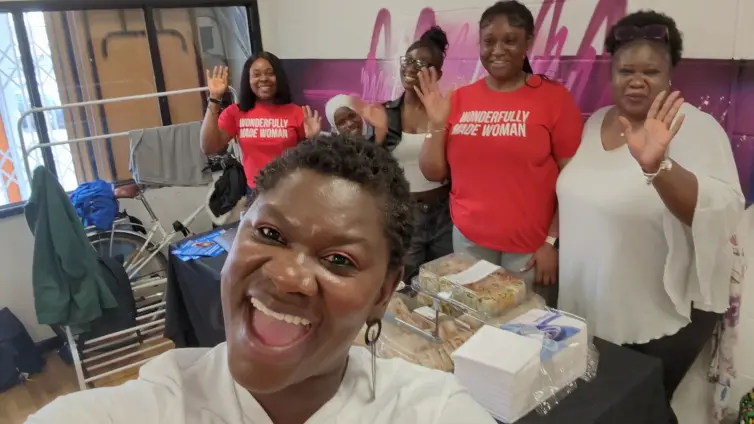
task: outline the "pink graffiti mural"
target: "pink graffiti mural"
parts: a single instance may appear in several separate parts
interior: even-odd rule
[[[577,100],[583,95],[597,64],[598,52],[594,45],[601,46],[602,40],[597,39],[600,29],[611,26],[626,14],[628,0],[598,0],[584,34],[569,33],[569,29],[560,22],[565,2],[544,2],[535,20],[536,35],[533,43],[532,64],[535,71],[560,80],[569,87]],[[448,32],[451,43],[444,71],[445,86],[452,87],[467,84],[483,76],[483,70],[476,59],[478,52],[478,30],[468,22],[457,22],[452,15],[444,19],[428,7],[420,12],[412,37],[414,41],[432,25],[439,24]],[[401,41],[392,34],[391,15],[387,9],[381,9],[376,18],[367,60],[361,75],[362,87],[362,96],[368,99],[383,99],[393,97],[398,89],[397,64],[395,60],[401,54],[397,45]],[[564,47],[569,36],[580,37],[581,41],[576,57],[580,60],[565,62],[561,60]],[[379,48],[384,52],[384,56],[394,60],[381,61],[377,59]]]
[[[381,9],[375,18],[370,45],[365,46],[365,60],[285,60],[297,102],[323,110],[325,102],[335,94],[358,94],[368,100],[382,101],[395,98],[402,93],[398,71],[398,59],[407,47],[432,25],[439,24],[449,35],[450,46],[444,68],[442,83],[448,90],[483,78],[484,70],[479,63],[478,20],[482,10],[476,9],[441,11],[425,8],[418,14],[415,25],[404,31],[396,28],[389,10]],[[536,32],[530,59],[535,71],[562,82],[569,88],[586,115],[610,103],[610,59],[603,54],[603,28],[608,28],[626,14],[628,0],[596,0],[593,10],[583,9],[583,2],[545,0],[535,19]],[[754,120],[746,118],[754,105],[754,67],[749,63],[731,60],[684,59],[674,72],[673,85],[682,90],[687,100],[717,118],[729,133],[739,169],[742,184],[749,200],[754,200],[754,185],[750,184],[754,162]],[[585,27],[572,28],[562,18],[566,7],[575,7],[578,2],[579,13],[588,14],[582,22],[589,21]],[[578,45],[574,55],[565,54],[565,45]]]

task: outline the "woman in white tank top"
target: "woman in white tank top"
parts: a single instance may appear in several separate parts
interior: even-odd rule
[[[450,186],[448,182],[439,183],[428,181],[419,170],[418,160],[428,127],[428,120],[426,112],[414,89],[418,84],[418,74],[420,70],[431,67],[441,70],[448,44],[447,36],[440,27],[432,27],[407,49],[405,56],[401,57],[401,79],[405,92],[397,99],[381,104],[367,104],[359,99],[353,99],[354,108],[369,125],[367,133],[369,139],[387,148],[398,161],[403,169],[415,202],[412,242],[408,254],[404,280],[409,281],[416,275],[421,264],[451,253],[453,249],[452,240],[453,225],[450,217],[449,202]]]

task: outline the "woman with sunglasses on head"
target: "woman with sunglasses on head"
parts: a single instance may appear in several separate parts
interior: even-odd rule
[[[212,349],[175,349],[142,367],[139,379],[114,388],[87,390],[58,399],[30,418],[28,424],[161,424],[165,423],[284,424],[495,424],[494,420],[462,389],[453,375],[397,360],[375,359],[373,347],[381,332],[381,319],[403,273],[403,263],[411,235],[409,186],[398,163],[387,151],[358,137],[321,135],[303,143],[271,162],[257,178],[257,195],[243,220],[221,276],[221,299],[227,341]],[[369,350],[351,346],[365,323]]]
[[[293,147],[301,141],[319,133],[321,126],[320,117],[307,106],[302,108],[292,103],[291,93],[287,77],[280,61],[274,54],[262,51],[250,57],[244,64],[238,95],[238,102],[223,109],[223,99],[228,89],[228,67],[215,67],[212,73],[208,70],[206,75],[209,91],[209,104],[201,129],[201,148],[207,154],[216,154],[224,151],[232,139],[237,138],[243,155],[243,165],[248,184],[249,198],[253,193],[255,179],[261,169],[288,148]]]
[[[419,166],[429,181],[452,180],[450,207],[454,226],[453,243],[455,252],[465,252],[498,265],[512,272],[521,272],[529,285],[555,285],[557,280],[558,255],[557,251],[558,225],[555,185],[559,172],[575,152],[580,142],[583,119],[574,99],[563,85],[531,73],[526,56],[533,39],[534,19],[531,12],[521,3],[511,0],[498,2],[483,13],[480,20],[480,60],[488,73],[486,77],[447,96],[438,88],[439,71],[433,66],[419,74],[420,85],[415,88],[427,111],[430,128],[420,154]],[[547,289],[543,291],[552,306],[556,301]]]
[[[368,131],[369,139],[381,145],[391,152],[403,168],[415,203],[414,212],[414,232],[408,254],[405,276],[408,282],[418,273],[419,267],[423,264],[453,252],[453,241],[452,237],[453,225],[450,217],[449,204],[450,183],[446,179],[441,181],[430,181],[424,176],[419,168],[419,154],[430,125],[427,112],[415,89],[419,82],[418,75],[421,70],[433,67],[440,77],[448,45],[447,34],[439,27],[435,26],[426,31],[422,36],[407,49],[405,56],[401,57],[401,81],[405,91],[399,98],[382,104],[368,104],[356,98],[352,101],[356,109],[369,124]]]
[[[743,214],[743,198],[728,136],[715,118],[685,103],[679,92],[671,90],[671,71],[681,58],[682,36],[671,17],[651,11],[641,11],[624,17],[609,31],[605,45],[612,58],[612,91],[615,104],[598,110],[587,122],[580,148],[558,182],[561,228],[560,308],[586,318],[592,334],[663,360],[664,380],[668,406],[678,385],[708,341],[729,304],[729,283],[734,255],[728,244]]]

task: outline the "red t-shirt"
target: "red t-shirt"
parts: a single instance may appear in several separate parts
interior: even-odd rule
[[[483,79],[473,84],[460,88],[452,94],[446,150],[452,183],[451,202],[451,213],[454,224],[469,240],[485,248],[512,253],[533,253],[544,244],[556,205],[555,186],[559,171],[555,158],[571,158],[580,144],[583,125],[581,112],[567,89],[560,84],[533,76],[528,83],[534,87],[524,86],[512,92],[499,92],[489,89]]]
[[[279,105],[261,104],[256,104],[254,108],[246,112],[241,111],[236,103],[223,110],[218,120],[218,127],[233,137],[237,137],[243,154],[243,165],[249,187],[255,187],[255,178],[264,167],[290,147],[294,147],[297,143],[305,138],[304,121],[304,115],[301,107],[294,104]]]

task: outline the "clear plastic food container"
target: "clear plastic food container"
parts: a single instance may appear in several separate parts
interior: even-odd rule
[[[454,253],[425,264],[420,268],[418,278],[413,282],[422,290],[444,299],[459,303],[486,318],[499,316],[511,308],[519,305],[527,299],[527,288],[523,279],[508,272],[496,265],[486,261],[481,261],[469,255],[458,253]]]
[[[430,368],[451,372],[453,368],[451,354],[471,337],[475,331],[482,327],[483,323],[472,316],[467,316],[463,319],[454,318],[454,313],[461,317],[464,312],[455,310],[448,314],[441,312],[436,307],[425,305],[429,302],[437,303],[430,297],[409,289],[408,292],[396,293],[390,303],[384,318],[382,332],[376,347],[377,355],[382,358],[400,358],[413,363]]]

